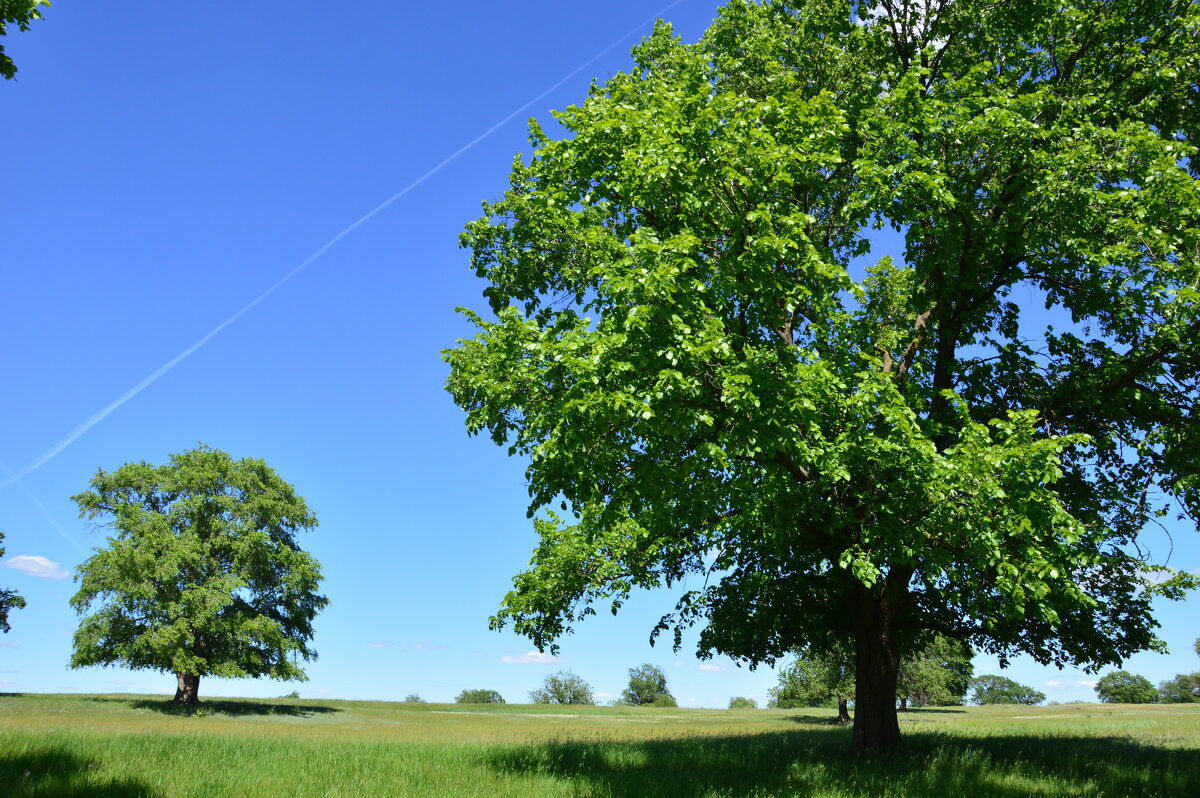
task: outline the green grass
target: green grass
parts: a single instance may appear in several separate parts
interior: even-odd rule
[[[140,696],[0,695],[0,795],[156,798],[199,796],[477,796],[649,798],[897,796],[920,798],[1056,796],[1200,796],[1200,706],[1139,707],[1102,705],[918,710],[901,714],[906,743],[902,753],[862,762],[849,754],[849,730],[832,724],[832,711],[706,710],[506,705],[470,706],[300,700],[208,700],[194,713],[180,713],[162,699]]]

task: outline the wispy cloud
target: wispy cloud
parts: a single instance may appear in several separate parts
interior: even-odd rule
[[[37,555],[19,555],[3,560],[6,566],[36,577],[51,579],[61,579],[69,576],[69,572],[58,563]]]
[[[445,651],[450,650],[450,646],[445,644],[435,643],[428,641],[422,641],[411,646],[412,650]]]
[[[686,664],[682,661],[676,661],[673,663],[674,667],[682,667]]]
[[[369,647],[376,649],[382,649],[391,648],[399,645],[398,641],[377,641],[369,644]]]
[[[568,660],[535,650],[519,656],[504,656],[499,661],[505,664],[543,664],[564,663]]]
[[[592,695],[594,699],[600,700],[602,701],[610,699],[614,697],[614,694],[606,692],[594,692]]]
[[[1045,681],[1044,685],[1045,687],[1054,688],[1062,687],[1063,683],[1059,681],[1055,680]]]
[[[707,662],[699,665],[698,670],[709,672],[719,672],[733,669],[735,666],[733,662],[726,660],[725,661]]]
[[[1094,687],[1098,684],[1098,680],[1082,680],[1075,683],[1080,686]]]

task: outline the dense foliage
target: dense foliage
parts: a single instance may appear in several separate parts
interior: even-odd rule
[[[984,675],[972,679],[970,683],[970,702],[979,705],[1013,704],[1034,705],[1046,700],[1045,694],[1035,689],[1018,683],[1008,678],[995,675]]]
[[[0,37],[7,34],[7,25],[14,24],[22,31],[28,30],[31,22],[42,17],[38,6],[50,6],[49,0],[0,0]],[[4,51],[4,47],[0,43],[0,75],[7,79],[12,79],[18,70],[11,59]]]
[[[455,703],[464,704],[506,704],[505,700],[500,693],[494,690],[484,689],[464,689],[455,699]]]
[[[100,469],[92,479],[90,490],[73,497],[83,518],[101,519],[110,532],[106,544],[76,569],[80,588],[70,602],[83,617],[75,634],[71,666],[113,665],[175,673],[179,681],[176,701],[195,703],[201,676],[306,679],[298,661],[317,657],[309,646],[315,615],[328,601],[316,592],[322,578],[318,562],[297,545],[298,532],[315,528],[318,522],[302,498],[261,459],[235,459],[221,451],[204,446],[171,456],[168,464],[156,467],[144,462],[127,464],[111,473]]]
[[[1200,672],[1190,674],[1178,674],[1174,677],[1159,684],[1158,689],[1158,702],[1163,703],[1200,703]]]
[[[730,709],[756,709],[758,705],[756,700],[747,697],[737,696],[730,699],[728,707]]]
[[[529,696],[531,701],[536,704],[556,704],[591,705],[596,704],[591,686],[579,676],[568,671],[560,671],[546,677],[542,687],[530,692]]]
[[[935,634],[922,646],[902,656],[898,673],[897,694],[903,709],[909,706],[945,706],[960,705],[964,702],[973,673],[972,657],[974,653],[968,644]]]
[[[677,702],[669,690],[665,673],[655,665],[648,663],[629,669],[629,683],[622,693],[619,703],[632,706],[653,706],[672,707],[677,706]]]
[[[1121,703],[1134,704],[1155,703],[1158,699],[1158,692],[1152,683],[1143,676],[1132,674],[1123,670],[1119,670],[1103,675],[1097,682],[1095,690],[1101,702],[1106,703]]]
[[[927,632],[938,632],[1001,658],[1024,652],[1042,663],[1098,668],[1160,644],[1149,609],[1155,594],[1178,598],[1194,577],[1153,571],[1133,543],[1163,513],[1199,514],[1200,246],[1197,134],[1200,6],[1190,0],[945,0],[857,2],[846,0],[731,0],[698,44],[683,44],[662,24],[634,51],[635,65],[560,114],[562,138],[532,126],[533,155],[514,164],[510,189],[464,235],[494,316],[467,313],[480,333],[449,352],[449,387],[469,426],[529,460],[530,511],[541,542],[495,619],[550,649],[600,602],[618,610],[633,589],[681,585],[689,573],[707,573],[702,588],[686,588],[655,630],[681,640],[696,625],[701,656],[719,652],[757,665],[806,648],[856,651],[855,746],[865,752],[897,744],[896,685],[902,651]],[[900,262],[871,254],[875,227],[904,239]]]
[[[0,589],[0,632],[6,633],[10,631],[10,624],[8,619],[8,615],[11,610],[22,608],[26,606],[26,602],[24,598],[15,591],[10,589]],[[0,558],[3,558],[5,551],[4,547],[0,545]],[[2,543],[4,538],[4,534],[0,532],[0,543]]]
[[[819,707],[837,705],[839,712],[839,722],[849,722],[848,705],[855,695],[855,676],[854,657],[848,650],[840,649],[830,653],[808,652],[798,655],[790,665],[780,670],[778,684],[768,691],[768,708]]]

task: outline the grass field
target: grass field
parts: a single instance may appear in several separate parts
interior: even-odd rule
[[[473,706],[279,699],[270,701],[209,699],[194,715],[179,714],[162,698],[130,695],[0,695],[0,795],[146,798],[246,796],[610,796],[614,798],[732,796],[830,798],[837,796],[912,796],[916,798],[1055,796],[1200,796],[1200,705],[1152,706],[1090,705],[915,710],[901,715],[906,744],[901,754],[860,762],[849,754],[849,730],[832,724],[833,711],[636,709],[611,707]]]

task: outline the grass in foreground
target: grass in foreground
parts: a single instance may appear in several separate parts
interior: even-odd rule
[[[676,797],[881,796],[945,798],[960,796],[1195,796],[1200,782],[1200,707],[1083,705],[912,711],[901,715],[907,743],[901,754],[872,761],[857,761],[849,752],[849,730],[831,724],[831,712],[432,705],[302,700],[210,700],[194,713],[180,713],[166,701],[142,696],[0,695],[0,795],[162,798],[181,796],[519,796]]]

